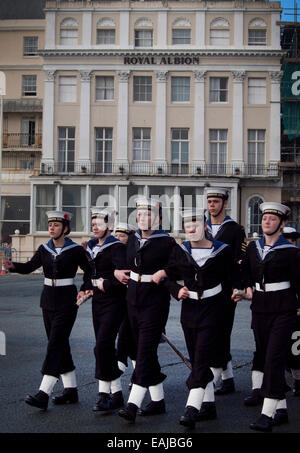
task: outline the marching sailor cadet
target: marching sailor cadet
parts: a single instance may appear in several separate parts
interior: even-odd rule
[[[125,315],[120,327],[117,342],[117,353],[118,365],[120,369],[124,372],[128,366],[128,356],[131,360],[133,368],[135,367],[136,357],[136,348],[134,340],[132,334],[127,312],[127,308]],[[126,245],[128,241],[129,236],[134,233],[134,229],[126,223],[119,222],[116,226],[114,232],[114,236]]]
[[[92,269],[92,278],[89,286],[84,287],[86,294],[93,289],[92,306],[92,312],[93,324],[96,342],[94,349],[95,361],[95,377],[98,381],[98,400],[93,408],[93,412],[114,410],[123,406],[123,398],[121,380],[122,371],[118,367],[115,345],[117,334],[125,313],[125,297],[126,289],[114,276],[115,269],[121,269],[125,260],[125,247],[123,243],[111,235],[114,221],[114,212],[110,210],[96,207],[91,209],[92,219],[92,230],[95,237],[88,242],[86,249]],[[81,292],[78,296],[79,298],[85,293]]]
[[[294,382],[294,396],[300,397],[300,350],[299,343],[300,321],[300,302],[297,310],[296,327],[292,334],[291,341],[288,353],[287,362],[287,367],[290,371],[292,375]],[[284,227],[282,234],[286,239],[296,246],[297,244],[297,240],[300,237],[300,233],[296,231],[296,229],[292,227]]]
[[[207,190],[207,205],[209,216],[207,220],[207,234],[216,240],[223,242],[231,246],[234,262],[234,271],[235,275],[240,275],[240,262],[246,250],[245,236],[245,232],[243,227],[233,220],[230,216],[226,215],[226,208],[228,204],[228,199],[229,193],[228,189],[217,187],[209,187]],[[228,302],[226,306],[227,310],[224,314],[224,318],[222,327],[223,335],[223,339],[221,343],[224,345],[224,359],[223,368],[221,376],[221,386],[216,389],[215,394],[222,395],[234,392],[235,388],[230,349],[231,336],[234,320],[236,305],[231,298],[231,288],[228,288],[227,294]]]
[[[181,317],[181,322],[188,351],[192,366],[192,370],[186,382],[189,392],[184,414],[180,419],[180,424],[193,428],[197,421],[213,419],[217,417],[213,384],[214,378],[221,375],[223,359],[223,355],[217,345],[223,339],[219,337],[220,328],[224,315],[225,307],[228,301],[224,294],[224,288],[232,287],[232,280],[233,258],[231,248],[227,244],[205,237],[206,224],[203,210],[193,210],[182,213],[185,232],[188,240],[182,244],[181,248],[174,249],[170,266],[173,274],[178,273],[177,278],[184,281],[184,286],[168,279],[166,283],[175,299],[182,300]]]
[[[282,236],[281,232],[284,226],[290,210],[286,205],[274,202],[266,202],[261,204],[262,218],[261,222],[263,234],[262,238],[249,244],[242,264],[244,281],[248,299],[252,300],[251,308],[252,312],[252,326],[256,348],[254,353],[252,370],[263,400],[261,415],[256,422],[250,424],[250,428],[254,430],[270,432],[274,424],[280,424],[288,421],[285,394],[287,390],[285,375],[286,358],[292,332],[295,327],[297,307],[299,303],[300,289],[300,253],[299,249]]]
[[[26,263],[6,262],[6,266],[13,272],[24,274],[30,273],[42,266],[45,278],[40,305],[42,309],[44,324],[48,340],[46,356],[41,370],[43,377],[38,393],[33,396],[28,394],[24,402],[30,405],[47,410],[49,398],[57,381],[61,376],[64,388],[63,394],[52,399],[54,404],[77,403],[78,396],[75,369],[70,348],[69,339],[77,314],[78,309],[76,302],[77,291],[74,280],[79,265],[88,276],[90,271],[90,267],[83,248],[66,237],[70,232],[70,226],[71,214],[63,211],[48,211],[48,228],[50,239],[48,243],[41,245],[30,260]]]
[[[127,295],[127,304],[129,320],[137,348],[136,365],[131,379],[132,386],[128,401],[127,406],[119,411],[119,415],[131,423],[135,422],[136,414],[142,403],[148,388],[150,393],[151,401],[139,414],[145,416],[165,413],[163,382],[166,377],[161,371],[157,355],[157,351],[161,336],[168,317],[170,301],[170,295],[161,279],[167,278],[167,271],[168,261],[173,247],[177,245],[174,239],[160,229],[161,207],[157,201],[143,198],[137,200],[136,205],[138,230],[128,239],[127,248],[127,266],[120,272],[115,274],[124,285],[128,284]]]

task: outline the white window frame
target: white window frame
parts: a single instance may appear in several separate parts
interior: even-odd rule
[[[77,101],[77,77],[75,76],[59,76],[59,90],[58,99],[60,103],[73,103]]]
[[[24,36],[23,39],[23,56],[28,57],[37,56],[38,46],[38,36]]]
[[[135,127],[132,130],[132,150],[133,154],[132,161],[135,162],[150,162],[151,156],[151,128],[145,127],[147,128]],[[139,133],[140,137],[139,138],[135,138],[136,133]]]
[[[265,175],[266,144],[266,129],[248,129],[248,173],[251,175]],[[254,133],[254,137],[250,139],[250,133]],[[263,135],[263,138],[258,136]],[[252,148],[255,148],[253,153]],[[263,150],[263,152],[260,151]]]
[[[95,127],[95,173],[112,173],[112,165],[113,143],[113,127]],[[106,159],[108,153],[110,153],[110,160]],[[107,149],[108,146],[111,149]],[[100,155],[101,159],[98,159]]]
[[[191,88],[190,77],[188,76],[172,76],[171,79],[171,102],[174,103],[189,103],[190,101],[190,92]],[[180,81],[181,83],[178,82]]]
[[[37,75],[22,75],[22,96],[24,97],[37,96]]]
[[[248,104],[266,104],[266,78],[253,77],[249,77],[248,80]]]
[[[95,90],[95,100],[96,102],[105,101],[113,101],[114,99],[114,76],[107,75],[101,76],[103,75],[98,75],[97,77],[96,75]],[[98,86],[102,83],[100,82],[103,82],[103,86]],[[103,97],[101,97],[101,93],[103,93]]]
[[[228,103],[228,77],[210,77],[210,89],[209,93],[210,103]],[[224,82],[225,80],[225,87],[221,87],[221,86]],[[224,99],[221,98],[224,97]]]
[[[209,141],[210,163],[210,169],[211,174],[226,174],[227,170],[227,158],[228,136],[228,129],[209,129]],[[217,134],[215,138],[211,136],[215,130]],[[220,135],[224,134],[224,138]],[[214,161],[215,157],[218,158]]]
[[[179,173],[188,174],[189,167],[190,151],[189,132],[189,128],[171,128],[171,159],[172,173]],[[173,145],[178,145],[178,158],[174,159],[174,152]],[[175,133],[179,134],[179,138],[174,138]],[[183,159],[183,155],[187,155],[187,159]],[[187,154],[184,149],[187,145]],[[187,138],[183,137],[183,135],[187,135]]]
[[[152,76],[133,76],[133,101],[136,102],[152,102]]]

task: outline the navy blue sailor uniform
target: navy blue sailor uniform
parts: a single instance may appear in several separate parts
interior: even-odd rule
[[[131,270],[127,291],[127,304],[128,314],[133,336],[137,347],[136,365],[131,379],[132,383],[146,388],[150,386],[154,386],[163,382],[166,377],[161,371],[157,355],[157,350],[161,337],[163,331],[168,318],[170,303],[170,294],[163,281],[158,284],[150,281],[153,274],[159,270],[163,269],[167,272],[168,263],[172,249],[177,245],[174,239],[167,233],[159,229],[153,232],[146,241],[142,238],[140,229],[129,237],[127,244],[127,263],[126,268]]]
[[[266,398],[281,400],[285,398],[286,389],[285,374],[286,357],[292,332],[295,327],[297,306],[299,306],[300,288],[300,253],[299,249],[281,236],[274,245],[265,249],[265,238],[249,243],[242,266],[245,287],[254,287],[253,299],[251,304],[252,316],[252,328],[254,333],[256,348],[254,355],[252,369],[263,373],[263,380],[261,390],[261,395]]]
[[[126,288],[114,276],[115,269],[123,269],[126,263],[126,246],[113,236],[109,236],[101,246],[97,246],[99,239],[95,238],[89,241],[86,249],[90,259],[90,264],[92,268],[92,274],[90,284],[86,285],[85,289],[93,289],[92,308],[93,324],[96,341],[94,349],[94,353],[96,361],[95,374],[95,378],[101,381],[112,381],[121,376],[122,372],[118,367],[115,343],[120,326],[125,314],[126,306],[125,298],[126,292]],[[100,277],[104,279],[103,286],[105,291],[99,290],[97,281]]]
[[[190,297],[182,300],[181,314],[180,318],[190,359],[192,366],[192,370],[186,382],[189,390],[200,387],[204,389],[214,377],[210,367],[221,368],[224,364],[224,353],[219,343],[224,340],[220,336],[220,328],[223,321],[227,300],[224,296],[224,289],[232,286],[232,278],[233,258],[230,246],[219,241],[212,240],[212,247],[209,254],[201,260],[197,261],[193,258],[191,245],[190,241],[184,242],[180,248],[175,248],[170,265],[170,270],[173,275],[177,275],[177,279],[183,280],[185,286],[189,289]],[[178,300],[178,293],[181,287],[174,279],[167,279],[166,284],[174,297]]]
[[[233,220],[230,216],[226,216],[224,220],[220,225],[218,231],[214,234],[212,225],[210,219],[207,219],[207,237],[212,237],[217,240],[227,244],[231,247],[233,256],[234,265],[232,271],[235,277],[235,288],[241,289],[242,283],[241,266],[239,263],[244,257],[247,246],[245,240],[245,232],[243,227]],[[227,302],[222,325],[224,353],[224,362],[223,369],[226,369],[226,364],[232,359],[231,352],[231,336],[234,320],[236,304],[231,298],[232,293],[232,289],[229,285],[225,290],[227,295]]]
[[[13,262],[14,268],[10,271],[22,274],[29,274],[42,266],[45,278],[43,290],[41,294],[40,303],[43,313],[44,324],[48,340],[47,353],[41,370],[42,374],[56,377],[74,370],[75,366],[72,358],[69,341],[70,334],[76,319],[78,307],[76,304],[77,289],[73,281],[79,266],[85,273],[87,279],[91,270],[84,250],[81,246],[70,239],[66,237],[64,246],[57,252],[51,239],[47,244],[41,244],[34,255],[28,262],[24,263]]]

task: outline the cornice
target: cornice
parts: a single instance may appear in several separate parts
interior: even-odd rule
[[[275,57],[282,58],[286,53],[285,51],[278,49],[274,50],[270,49],[211,49],[189,50],[190,51],[182,50],[151,50],[147,49],[143,50],[125,49],[115,50],[91,49],[45,49],[38,52],[38,54],[44,57],[100,57],[98,56],[107,57],[123,57],[156,56],[154,57],[167,56],[177,57],[179,56],[218,57]]]

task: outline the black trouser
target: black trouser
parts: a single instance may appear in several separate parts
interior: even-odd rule
[[[132,383],[145,387],[153,386],[162,382],[167,377],[161,371],[160,365],[158,360],[157,351],[161,336],[168,318],[169,308],[169,304],[162,301],[156,301],[156,303],[150,306],[134,306],[128,303],[128,313],[131,327],[137,347],[136,365],[132,377]]]
[[[47,336],[48,338],[48,343],[46,356],[41,370],[42,374],[50,375],[59,378],[60,375],[74,370],[75,368],[72,358],[69,341],[69,339],[77,314],[78,307],[76,305],[73,309],[66,311],[51,311],[43,309],[43,318]]]
[[[233,327],[236,307],[237,306],[236,302],[232,301],[230,295],[229,297],[227,293],[226,297],[226,301],[223,308],[223,319],[222,323],[220,327],[220,337],[221,337],[219,345],[221,349],[223,356],[223,361],[222,368],[225,370],[227,367],[228,362],[232,359],[231,352],[231,335]]]
[[[128,367],[128,356],[132,360],[136,360],[136,344],[133,337],[128,316],[127,311],[125,317],[123,320],[120,327],[118,336],[117,345],[117,359],[123,363]]]
[[[254,354],[253,365],[252,369],[263,372],[264,373],[261,391],[263,397],[278,399],[284,399],[286,391],[285,372],[286,358],[292,332],[295,326],[295,313],[260,313],[252,312],[252,327],[254,334],[256,346],[256,350]]]
[[[192,367],[192,370],[186,382],[188,389],[197,388],[201,387],[205,388],[207,384],[213,380],[214,376],[210,368],[216,346],[217,338],[217,330],[215,325],[207,325],[202,328],[192,328],[182,324],[185,340],[189,355]]]
[[[96,361],[95,374],[95,378],[104,381],[111,381],[116,379],[123,373],[118,367],[115,345],[116,338],[122,321],[124,316],[125,306],[125,301],[108,303],[107,302],[103,303],[93,300],[92,305],[93,323],[96,341],[96,344],[94,348],[94,353]]]

